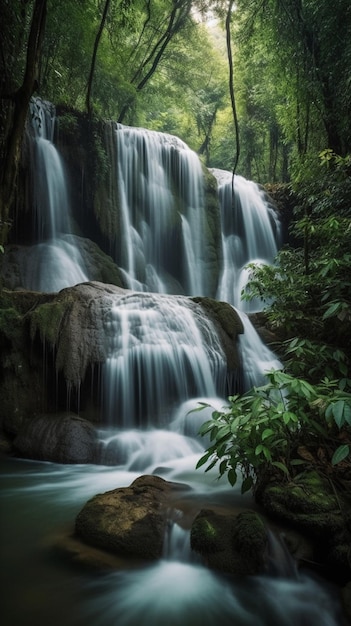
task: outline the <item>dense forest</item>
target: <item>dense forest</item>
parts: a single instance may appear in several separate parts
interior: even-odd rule
[[[40,0],[1,1],[1,151],[1,244],[3,249],[11,223],[22,137],[30,98],[36,93],[62,107],[68,120],[71,112],[78,111],[92,119],[110,119],[177,135],[199,154],[207,166],[231,170],[262,183],[288,183],[288,194],[294,194],[295,214],[289,238],[292,247],[284,247],[279,254],[279,263],[274,267],[254,268],[251,286],[245,297],[257,296],[270,301],[269,318],[272,328],[280,332],[289,373],[307,378],[313,383],[342,380],[342,395],[350,386],[348,375],[350,344],[350,285],[351,111],[351,8],[348,0],[339,0],[334,4],[312,0],[191,1],[187,0],[82,0],[75,2]],[[337,426],[351,423],[350,408],[343,395],[337,402]],[[329,382],[319,395],[335,394],[339,383]],[[344,456],[350,448],[342,447]]]

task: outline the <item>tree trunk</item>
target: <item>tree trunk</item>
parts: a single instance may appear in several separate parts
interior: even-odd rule
[[[36,0],[34,5],[30,30],[27,46],[26,66],[22,85],[11,97],[12,105],[9,109],[9,114],[11,118],[6,144],[3,167],[1,172],[0,199],[0,245],[6,243],[11,222],[11,210],[15,197],[17,177],[21,153],[22,143],[30,99],[38,84],[38,71],[41,49],[45,28],[47,0]]]
[[[108,11],[109,10],[110,0],[106,0],[98,32],[95,39],[93,52],[90,70],[88,81],[87,89],[86,102],[86,108],[89,116],[91,116],[91,95],[92,85],[95,68],[98,47],[104,27]]]
[[[232,173],[232,187],[234,190],[234,178],[239,159],[240,154],[240,150],[239,131],[238,119],[236,107],[234,87],[233,69],[233,60],[231,46],[231,35],[230,31],[232,8],[233,10],[234,0],[229,0],[229,3],[226,18],[226,33],[227,51],[229,67],[229,88],[232,110],[235,129],[236,150],[235,155],[233,168]]]

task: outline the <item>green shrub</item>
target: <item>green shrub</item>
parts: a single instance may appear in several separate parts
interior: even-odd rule
[[[204,423],[199,431],[201,435],[209,435],[211,444],[197,463],[197,469],[208,463],[206,472],[218,464],[219,477],[226,474],[231,486],[237,482],[239,472],[243,475],[242,492],[256,488],[258,484],[267,480],[275,474],[292,478],[302,469],[310,466],[322,472],[345,461],[350,454],[351,416],[351,394],[336,382],[326,379],[314,386],[302,379],[297,378],[278,370],[267,373],[268,382],[265,386],[255,387],[242,395],[230,396],[228,408],[212,412],[212,418]],[[197,410],[202,410],[208,404],[202,404]]]

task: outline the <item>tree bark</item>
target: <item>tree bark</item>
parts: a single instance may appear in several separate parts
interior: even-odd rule
[[[36,0],[34,5],[31,24],[27,46],[26,66],[22,83],[18,90],[11,96],[12,105],[9,111],[11,118],[6,144],[4,159],[0,181],[0,246],[6,243],[11,222],[11,211],[15,196],[18,171],[21,153],[22,143],[30,99],[38,85],[38,76],[40,55],[45,28],[47,0]]]
[[[95,40],[90,70],[88,81],[87,89],[86,102],[86,108],[89,116],[91,116],[92,109],[91,108],[91,95],[92,85],[95,68],[97,53],[99,44],[104,27],[108,11],[109,10],[110,0],[106,0],[100,24]]]
[[[184,24],[190,12],[192,4],[191,0],[174,0],[174,5],[169,17],[166,29],[161,35],[146,59],[140,64],[130,82],[132,86],[137,83],[135,88],[137,93],[141,91],[155,72],[162,57],[168,45],[173,38],[180,30]],[[124,105],[119,116],[118,122],[122,123],[128,110],[133,103],[134,99],[130,98]]]
[[[240,152],[239,129],[235,98],[234,84],[233,69],[234,71],[231,44],[231,36],[230,29],[232,9],[234,4],[234,0],[229,0],[229,2],[226,19],[226,33],[227,51],[229,67],[229,89],[232,109],[235,129],[235,136],[236,148],[232,174],[232,187],[234,191],[234,177],[239,159]]]

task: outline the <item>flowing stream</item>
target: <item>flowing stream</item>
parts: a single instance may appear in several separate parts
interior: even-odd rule
[[[277,564],[278,574],[238,581],[208,570],[189,548],[189,524],[176,510],[172,514],[161,561],[136,567],[130,562],[122,562],[119,571],[94,573],[75,567],[59,548],[62,537],[72,530],[76,515],[91,496],[111,489],[127,486],[140,474],[153,473],[188,486],[188,505],[193,517],[202,506],[225,505],[240,508],[255,507],[250,495],[240,496],[240,485],[230,489],[225,479],[218,482],[216,469],[206,473],[193,469],[207,442],[197,436],[198,428],[212,410],[188,414],[198,401],[208,402],[217,409],[225,405],[223,353],[213,324],[199,316],[185,295],[212,295],[207,283],[213,282],[217,297],[239,307],[239,290],[245,286],[244,265],[253,260],[272,263],[279,241],[279,223],[257,186],[237,176],[235,184],[236,202],[232,203],[228,173],[213,171],[219,183],[219,246],[215,265],[204,203],[204,174],[197,156],[175,137],[116,125],[115,134],[118,168],[116,174],[121,210],[121,238],[116,248],[116,258],[133,293],[115,302],[104,322],[109,355],[103,369],[103,395],[104,425],[100,433],[101,465],[67,466],[14,459],[2,459],[1,528],[3,551],[1,615],[3,626],[218,626],[341,626],[339,608],[335,593],[305,574],[290,575],[285,563]],[[77,251],[65,247],[66,236],[71,232],[69,206],[61,160],[52,142],[52,124],[37,101],[33,110],[35,169],[40,177],[37,202],[37,234],[38,266],[32,266],[26,287],[54,291],[87,279]],[[261,341],[244,313],[245,334],[241,340],[246,386],[262,382],[264,372],[280,364]],[[183,294],[170,301],[168,293]]]

